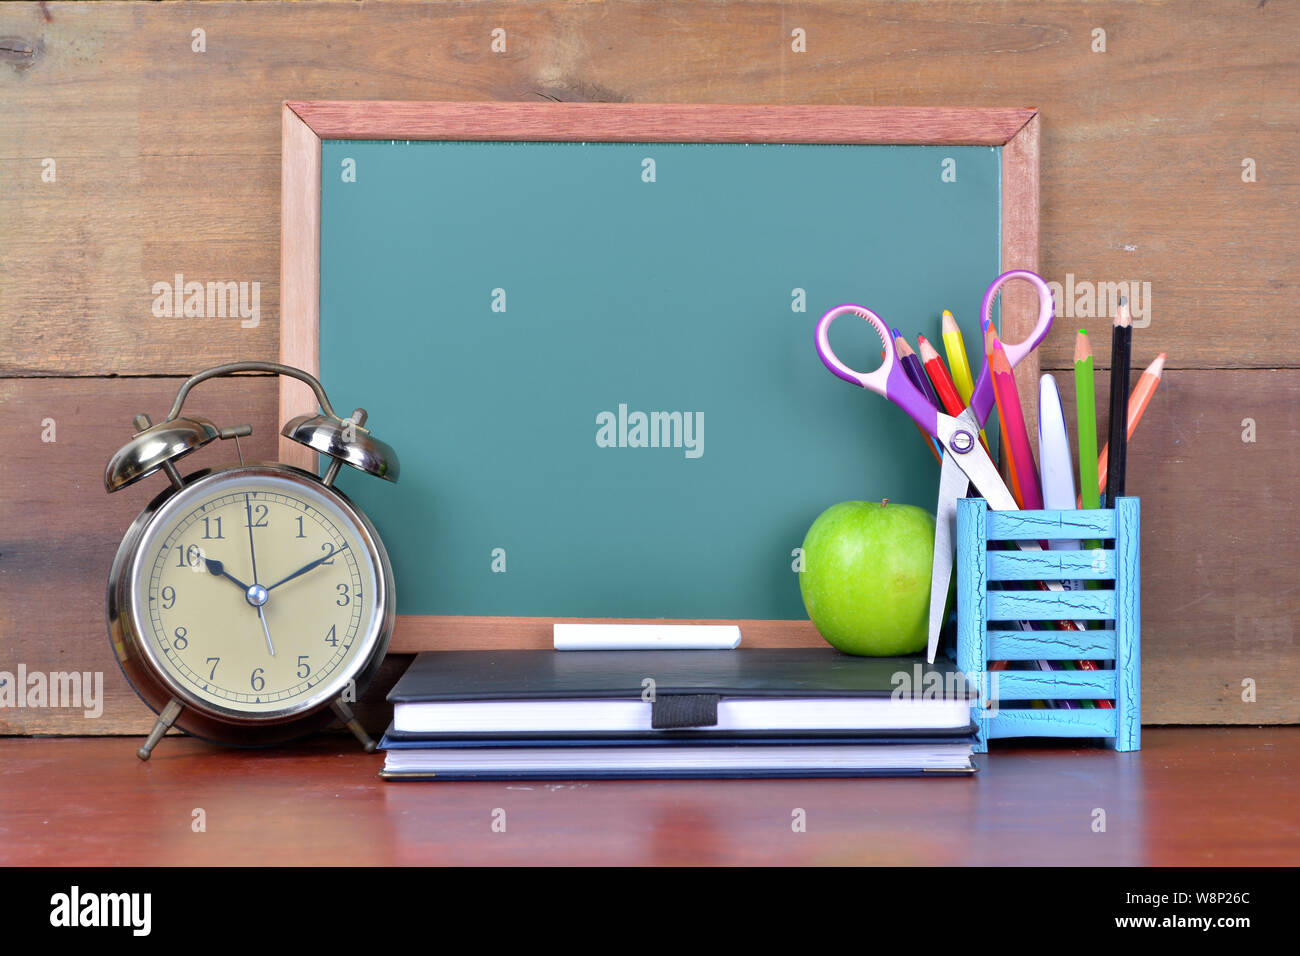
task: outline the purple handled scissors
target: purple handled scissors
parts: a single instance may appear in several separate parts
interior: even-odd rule
[[[971,483],[993,510],[1016,510],[1018,505],[977,436],[995,404],[991,373],[985,360],[972,393],[970,406],[954,418],[935,408],[909,380],[900,363],[888,327],[874,312],[859,305],[848,304],[835,307],[824,314],[816,327],[816,347],[822,362],[839,378],[882,395],[903,409],[927,434],[937,439],[944,449],[936,513],[936,523],[929,626],[928,659],[934,661],[951,578],[957,499],[965,496]],[[835,318],[849,313],[869,321],[881,339],[885,355],[880,367],[869,373],[858,372],[840,361],[829,345],[828,331]],[[1012,270],[1001,275],[987,288],[981,307],[981,328],[988,329],[993,301],[1003,286],[1014,278],[1030,282],[1038,292],[1040,310],[1036,326],[1025,342],[1003,345],[1010,364],[1016,366],[1045,338],[1055,313],[1052,293],[1042,278],[1026,270]],[[1021,547],[1034,550],[1038,545],[1026,542]],[[978,351],[983,355],[983,342]]]

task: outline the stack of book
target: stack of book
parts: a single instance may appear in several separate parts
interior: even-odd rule
[[[948,665],[926,665],[921,658],[860,658],[826,648],[701,651],[448,651],[420,653],[389,694],[395,716],[380,746],[387,752],[383,776],[389,779],[564,779],[674,777],[806,777],[973,773],[971,701],[964,679]]]

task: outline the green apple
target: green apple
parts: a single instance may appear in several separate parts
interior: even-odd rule
[[[906,504],[890,504],[887,499],[881,502],[849,501],[832,505],[813,522],[803,542],[804,565],[800,585],[805,608],[820,634],[833,646],[845,653],[867,656],[891,656],[913,654],[926,649],[935,520],[927,510]]]

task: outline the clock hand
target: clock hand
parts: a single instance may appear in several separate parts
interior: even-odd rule
[[[224,577],[236,584],[242,591],[247,592],[250,588],[238,579],[225,571],[223,563],[217,560],[204,558],[204,562],[209,572],[215,576]]]
[[[270,655],[274,657],[275,653],[265,618],[263,606],[259,604],[256,608],[265,634]]]
[[[250,545],[250,553],[252,561],[254,585],[258,584],[258,578],[255,551],[253,540],[253,525],[249,495],[245,493],[246,505],[246,510],[248,522],[248,530]]]
[[[348,549],[349,545],[345,545],[342,547],[331,551],[325,555],[307,564],[274,584],[270,585],[266,588],[267,592],[299,576],[308,572],[321,565],[343,551]]]
[[[215,576],[225,577],[237,585],[244,591],[246,600],[256,609],[262,624],[271,656],[276,656],[264,615],[263,606],[267,598],[267,590],[257,585],[248,586],[224,570],[223,564],[217,560],[204,558],[208,570]]]

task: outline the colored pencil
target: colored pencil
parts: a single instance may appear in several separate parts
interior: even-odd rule
[[[922,335],[918,335],[919,353],[925,370],[946,412],[955,418],[965,410],[966,404],[961,398],[942,358],[932,344]],[[979,437],[985,451],[989,451],[982,428]]]
[[[940,401],[944,403],[944,411],[956,418],[966,410],[966,405],[953,382],[953,378],[948,374],[948,368],[938,350],[923,336],[917,336],[917,341],[920,351],[920,360]],[[984,440],[984,428],[979,431],[979,444],[984,446],[984,450],[988,452],[988,442]]]
[[[1080,328],[1076,336],[1074,356],[1080,492],[1077,502],[1080,508],[1094,510],[1100,508],[1100,483],[1092,471],[1090,464],[1096,454],[1095,388],[1094,363],[1087,330]],[[1085,670],[1097,670],[1095,661],[1078,661],[1079,668]],[[1100,547],[1100,541],[1086,541],[1083,546],[1090,550]],[[1106,707],[1107,701],[1100,705]]]
[[[959,416],[966,406],[961,398],[949,373],[937,351],[922,335],[918,335],[919,356],[925,371],[941,403],[942,408],[951,416]]]
[[[937,463],[943,464],[939,449],[941,446],[918,425],[914,422],[918,432],[922,436],[926,446]],[[882,348],[880,356],[883,363],[886,353]]]
[[[1024,508],[1022,491],[1020,485],[1018,472],[1013,468],[1007,468],[1008,487],[1019,508]],[[1000,448],[1004,450],[1003,454],[1010,455],[1011,444],[1003,415],[999,411],[998,420],[1000,439]],[[985,336],[986,350],[991,347],[990,342],[996,339],[996,334],[990,327]],[[997,400],[996,385],[995,381],[995,401]],[[986,363],[988,358],[986,354]]]
[[[952,313],[945,309],[942,315],[942,337],[953,381],[964,405],[968,405],[973,392],[974,384],[961,332]]]
[[[1112,335],[1109,421],[1110,446],[1116,464],[1107,476],[1105,505],[1112,509],[1116,498],[1124,494],[1124,480],[1126,469],[1128,406],[1129,392],[1128,384],[1131,370],[1131,320],[1126,297],[1121,297],[1113,320]],[[1107,700],[1098,703],[1103,707],[1112,706]],[[1087,666],[1094,662],[1082,662]]]
[[[937,463],[942,464],[942,458],[939,450],[940,446],[918,425],[916,425],[918,432],[922,437],[928,450]]]
[[[1106,478],[1100,467],[1095,475],[1088,464],[1096,452],[1094,362],[1086,329],[1080,329],[1077,335],[1074,355],[1079,456],[1080,492],[1077,503],[1081,509],[1096,509],[1100,507],[1100,487]],[[1079,661],[1078,666],[1085,670],[1097,670],[1095,661]],[[1101,546],[1099,541],[1085,541],[1084,547],[1090,550]],[[1107,700],[1096,702],[1096,706],[1112,710],[1113,704]],[[1090,586],[1097,582],[1088,582]]]
[[[966,350],[960,329],[952,313],[945,309],[942,316],[942,337],[953,382],[964,406],[969,405],[974,388],[974,384]],[[982,428],[980,437],[987,450],[987,440]]]
[[[928,381],[918,358],[897,329],[893,329],[896,354],[908,378],[936,409],[940,408],[939,401]],[[928,435],[917,425],[918,430],[925,438],[937,460],[941,460],[942,447],[937,440]]]
[[[1095,386],[1094,363],[1087,331],[1081,328],[1077,334],[1074,355],[1077,423],[1079,455],[1080,492],[1077,502],[1080,508],[1094,510],[1100,508],[1100,482],[1092,470],[1090,464],[1096,454]],[[1078,667],[1085,670],[1097,670],[1096,662],[1091,661],[1078,661]],[[1101,547],[1101,541],[1090,540],[1083,543],[1086,549],[1091,550]],[[1099,702],[1099,706],[1110,708],[1109,702]],[[1096,587],[1098,582],[1088,582],[1089,587]]]
[[[1043,506],[1041,492],[1024,417],[1012,369],[995,331],[991,325],[986,332],[986,346],[999,417],[1007,443],[1004,451],[1010,459],[1011,471],[1016,477],[1021,496],[1018,502],[1023,510],[1040,510]]]
[[[1017,471],[1014,467],[1008,469],[1008,486],[1019,508],[1024,509],[1024,498]],[[999,414],[1000,447],[1010,454],[1011,443],[1003,416]],[[995,390],[995,401],[997,396]]]
[[[1130,440],[1160,382],[1167,353],[1161,353],[1142,374],[1129,399],[1127,421],[1126,437]],[[1098,483],[1105,484],[1108,478],[1108,457],[1109,445],[1101,451],[1098,461]]]
[[[1080,472],[1080,485],[1079,506],[1084,509],[1096,509],[1100,507],[1100,481],[1092,471],[1090,464],[1097,455],[1096,440],[1094,365],[1087,330],[1081,328],[1076,337],[1074,356],[1079,468]]]
[[[1124,495],[1125,489],[1127,446],[1127,431],[1132,325],[1126,297],[1121,296],[1113,324],[1111,366],[1109,422],[1109,447],[1113,465],[1109,470],[1106,485],[1106,506],[1113,508],[1117,498]]]
[[[896,351],[900,359],[909,370],[909,376],[926,397],[929,402],[937,409],[943,409],[942,404],[938,395],[927,377],[920,359],[907,341],[895,328],[894,331]]]

